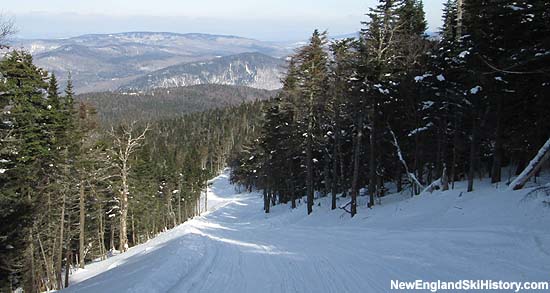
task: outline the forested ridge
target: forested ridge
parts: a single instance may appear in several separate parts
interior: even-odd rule
[[[146,91],[125,91],[90,93],[78,95],[74,98],[88,102],[97,109],[99,119],[106,125],[114,124],[124,121],[131,121],[138,117],[142,120],[155,120],[178,117],[184,114],[192,113],[238,105],[243,103],[269,99],[275,95],[276,91],[270,91],[240,86],[209,84],[163,89],[154,89]]]
[[[550,3],[546,1],[506,1],[450,0],[445,3],[442,27],[436,40],[427,36],[422,1],[407,1],[381,0],[377,6],[371,9],[358,39],[346,39],[328,43],[326,33],[315,31],[309,42],[292,57],[282,91],[266,105],[265,118],[257,141],[247,147],[231,164],[233,168],[232,181],[251,189],[264,189],[264,210],[268,213],[271,205],[291,202],[294,209],[297,200],[306,197],[308,214],[314,210],[314,197],[331,195],[333,209],[342,208],[354,216],[357,211],[357,196],[368,195],[368,206],[373,207],[393,187],[398,192],[408,189],[412,196],[429,190],[454,188],[454,181],[468,180],[468,191],[475,190],[475,180],[490,177],[493,184],[510,184],[513,177],[520,174],[535,156],[521,180],[512,184],[513,189],[522,188],[528,175],[537,177],[549,152],[550,123],[547,117],[550,111]],[[340,197],[350,197],[340,207],[336,199]]]
[[[176,226],[206,210],[204,195],[207,180],[220,172],[225,166],[225,160],[249,137],[255,137],[256,125],[261,113],[261,102],[252,102],[178,116],[173,113],[149,122],[150,116],[128,110],[127,116],[108,119],[101,125],[96,109],[85,100],[75,102],[70,78],[62,94],[55,76],[33,65],[31,54],[20,51],[11,51],[0,62],[1,77],[4,82],[0,83],[1,112],[0,192],[0,291],[9,291],[21,287],[27,292],[37,292],[68,287],[70,267],[84,267],[87,262],[125,251],[131,246],[144,242],[161,232]],[[248,91],[235,87],[234,91]]]

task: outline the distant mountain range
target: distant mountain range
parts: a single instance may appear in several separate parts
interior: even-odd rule
[[[305,45],[308,41],[282,42],[268,42],[235,36],[202,34],[195,33],[183,34],[164,32],[128,32],[112,34],[93,34],[63,39],[19,39],[12,42],[12,48],[24,48],[32,54],[36,64],[56,74],[63,88],[70,71],[77,93],[99,92],[104,91],[143,92],[158,88],[169,88],[205,84],[235,85],[270,90],[278,89],[282,86],[280,80],[285,70],[285,57],[293,53],[296,48]],[[358,32],[344,35],[331,36],[331,40],[353,37],[358,37]]]
[[[111,91],[120,88],[148,89],[158,87],[167,87],[207,83],[234,84],[269,89],[277,88],[281,62],[279,58],[292,54],[293,47],[286,45],[233,36],[145,32],[131,32],[127,33],[86,35],[64,39],[17,40],[11,43],[13,48],[23,48],[32,53],[36,63],[47,70],[56,74],[62,83],[66,80],[70,71],[78,93],[88,92]],[[260,54],[239,55],[252,52]],[[147,81],[154,82],[150,86]],[[181,76],[174,75],[181,72]]]
[[[178,87],[202,84],[218,84],[244,86],[261,89],[273,90],[281,87],[280,79],[284,70],[284,60],[275,58],[259,53],[243,53],[213,59],[213,60],[179,64],[167,67],[150,73],[141,77],[137,78],[121,87],[120,90],[143,91],[159,88],[167,88]]]

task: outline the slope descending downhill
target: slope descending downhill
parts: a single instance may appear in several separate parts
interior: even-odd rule
[[[390,280],[413,281],[418,279],[428,281],[455,281],[461,279],[519,281],[547,281],[550,268],[550,243],[549,210],[544,203],[549,198],[545,195],[525,195],[526,191],[511,192],[497,189],[489,184],[480,183],[478,191],[465,194],[465,185],[458,184],[455,190],[444,192],[438,191],[412,198],[401,194],[394,194],[384,198],[381,205],[369,210],[363,205],[353,219],[341,210],[329,211],[330,203],[328,198],[317,198],[314,213],[308,217],[303,204],[293,211],[289,205],[278,205],[272,208],[272,214],[262,214],[263,201],[259,193],[239,193],[229,182],[227,172],[214,179],[208,193],[209,211],[141,245],[132,248],[126,253],[89,265],[73,274],[68,292],[381,292],[390,291]]]

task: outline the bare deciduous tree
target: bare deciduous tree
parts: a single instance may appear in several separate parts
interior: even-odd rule
[[[7,38],[12,35],[15,34],[16,30],[15,31],[14,21],[10,18],[9,18],[4,15],[0,14],[0,49],[7,48]]]
[[[129,187],[128,178],[131,167],[130,164],[131,155],[141,146],[147,132],[150,128],[148,123],[142,132],[141,130],[137,136],[135,134],[137,126],[135,120],[134,122],[121,126],[120,130],[116,131],[112,127],[109,133],[113,140],[113,156],[116,161],[116,166],[119,170],[122,183],[120,194],[120,209],[121,213],[120,224],[120,251],[124,252],[128,249],[127,226],[128,203]]]

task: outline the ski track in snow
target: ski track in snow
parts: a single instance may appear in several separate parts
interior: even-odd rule
[[[371,210],[362,206],[354,220],[340,210],[328,211],[329,198],[318,199],[313,215],[306,216],[303,204],[291,211],[288,205],[274,206],[270,215],[262,214],[262,199],[259,193],[237,193],[228,181],[228,173],[213,179],[208,198],[210,211],[120,255],[89,265],[71,276],[72,285],[63,291],[70,292],[384,292],[390,290],[390,280],[413,281],[419,279],[427,281],[454,281],[462,279],[486,279],[510,281],[550,281],[550,246],[549,210],[536,198],[526,200],[520,192],[499,191],[487,184],[477,193],[459,195],[461,188],[445,193],[438,192],[413,198],[397,194],[383,199],[383,205]]]

